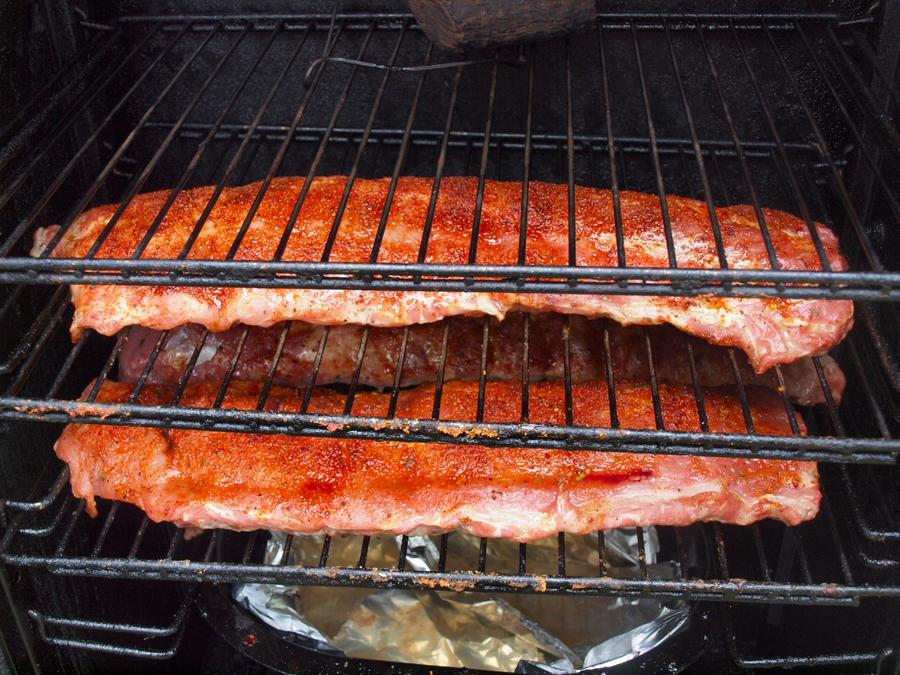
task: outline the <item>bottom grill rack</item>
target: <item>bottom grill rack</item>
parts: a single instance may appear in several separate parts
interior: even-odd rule
[[[177,653],[183,637],[186,624],[198,588],[196,584],[188,584],[181,591],[181,600],[177,602],[170,622],[163,625],[136,624],[125,621],[96,620],[81,618],[73,618],[43,613],[34,609],[28,610],[28,616],[36,626],[41,639],[49,645],[152,660],[164,660],[172,658]]]
[[[571,560],[566,551],[567,536],[559,534],[554,564],[529,558],[529,545],[501,540],[482,540],[478,561],[455,559],[454,543],[460,535],[452,533],[439,537],[440,560],[436,570],[425,572],[408,569],[405,558],[408,538],[402,537],[397,562],[392,568],[371,568],[366,561],[370,538],[359,536],[353,559],[336,559],[331,553],[331,537],[322,537],[318,564],[262,564],[261,554],[268,536],[266,532],[239,533],[219,530],[196,533],[152,522],[137,509],[126,504],[101,502],[99,518],[92,519],[64,485],[68,472],[48,478],[45,495],[36,501],[5,503],[10,522],[0,543],[0,560],[13,566],[45,569],[56,575],[127,579],[165,579],[186,582],[234,583],[238,582],[289,583],[305,585],[510,592],[577,593],[762,603],[857,605],[865,598],[900,595],[897,570],[900,550],[894,541],[874,542],[866,538],[852,514],[863,509],[858,491],[846,487],[866,478],[862,467],[822,466],[823,499],[821,515],[815,520],[793,528],[767,521],[747,527],[711,523],[682,528],[658,527],[661,544],[660,560],[671,561],[665,576],[654,575],[645,564],[636,578],[618,578],[607,575],[603,532],[595,533],[596,549],[589,560]],[[493,562],[495,547],[517,547],[518,569],[499,569]],[[867,523],[883,534],[892,534],[876,512]],[[645,560],[643,532],[637,531],[637,559]],[[885,471],[896,478],[896,470]]]

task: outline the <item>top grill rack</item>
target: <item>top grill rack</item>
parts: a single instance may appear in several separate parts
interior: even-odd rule
[[[845,80],[859,69],[848,57],[860,25],[841,26],[829,16],[693,17],[612,16],[599,21],[596,31],[561,41],[466,56],[478,66],[455,65],[437,70],[380,70],[327,59],[389,54],[386,64],[404,68],[440,62],[408,16],[371,14],[287,17],[125,17],[95,39],[94,47],[73,64],[72,91],[53,120],[35,122],[32,154],[15,144],[0,161],[0,169],[25,168],[8,176],[0,207],[17,209],[0,256],[0,280],[142,283],[196,283],[384,288],[499,288],[482,266],[452,266],[454,279],[433,275],[434,265],[404,266],[402,276],[373,272],[384,264],[340,266],[329,262],[297,262],[261,263],[191,260],[134,260],[135,267],[109,272],[109,262],[17,258],[34,226],[55,221],[68,225],[86,207],[157,188],[214,184],[218,189],[284,174],[370,176],[478,174],[479,179],[544,180],[693,196],[715,206],[743,202],[794,210],[837,227],[854,268],[865,268],[872,235],[852,225],[851,216],[880,217],[844,200],[843,170],[854,157],[818,141],[824,125],[811,114],[811,94],[798,85],[796,101],[782,102],[773,92],[840,67]],[[110,375],[128,331],[114,344],[88,331],[74,346],[66,346],[67,303],[62,288],[50,297],[27,285],[14,286],[0,309],[4,321],[15,315],[30,328],[3,352],[0,374],[9,375],[0,397],[0,418],[160,425],[202,429],[503,445],[791,458],[846,462],[893,463],[900,448],[896,435],[898,378],[888,336],[898,323],[893,303],[876,319],[868,304],[859,303],[861,320],[838,355],[857,393],[852,419],[831,402],[812,411],[798,411],[784,398],[790,420],[803,413],[810,436],[771,437],[755,433],[748,415],[746,434],[683,433],[660,428],[646,431],[529,424],[527,375],[523,375],[521,419],[504,423],[423,419],[366,418],[350,414],[356,384],[351,384],[345,415],[268,412],[262,400],[257,411],[100,403],[88,410],[75,400],[98,371],[85,368],[83,354],[102,354],[97,387]],[[593,273],[628,272],[628,277],[563,282],[566,291],[671,293],[667,274],[789,274],[779,270],[641,270],[625,267]],[[48,187],[37,194],[23,194],[28,179],[107,92],[114,92],[63,169],[47,178]],[[716,293],[860,296],[853,284],[798,284],[788,284],[716,282]],[[539,279],[509,281],[520,291],[560,288],[543,270]],[[674,93],[680,116],[654,115],[657,97]],[[846,123],[881,125],[872,110]],[[89,188],[69,190],[79,166]],[[861,297],[892,298],[889,284]],[[879,253],[892,261],[890,243],[878,240]],[[484,427],[486,434],[458,434],[474,423]],[[644,44],[656,36],[668,47],[653,51]],[[846,100],[858,103],[875,95],[867,89]],[[758,108],[746,105],[746,87],[755,92]],[[572,401],[571,377],[565,377],[566,401]],[[889,189],[885,173],[877,173],[880,189]],[[640,91],[634,91],[634,70],[642,74]],[[764,68],[778,62],[774,82]],[[527,358],[527,340],[513,348]],[[606,373],[614,397],[616,373]],[[820,282],[833,273],[809,272]],[[856,276],[882,279],[871,269]],[[832,92],[840,76],[818,92]],[[576,90],[572,79],[593,84]],[[481,382],[478,410],[486,392]]]
[[[0,281],[311,287],[675,295],[710,294],[885,300],[900,297],[900,271],[891,268],[895,244],[883,233],[898,225],[900,205],[895,186],[900,139],[862,76],[857,60],[877,70],[858,23],[840,24],[832,15],[692,16],[611,15],[600,18],[595,31],[557,43],[479,54],[446,69],[422,70],[441,61],[407,16],[370,14],[279,17],[125,17],[116,22],[71,64],[64,97],[51,97],[43,115],[24,125],[24,133],[0,157],[0,210],[5,232],[0,248]],[[616,268],[577,266],[571,239],[569,265],[531,267],[524,264],[527,239],[521,236],[518,265],[458,265],[377,263],[377,240],[369,261],[262,261],[151,260],[140,257],[151,231],[130,259],[109,263],[92,256],[79,260],[23,257],[35,226],[60,221],[65,229],[88,206],[117,199],[126,204],[138,191],[173,186],[176,192],[196,184],[216,139],[229,134],[239,139],[215,183],[222,188],[249,157],[253,138],[272,133],[284,136],[267,164],[252,173],[265,179],[292,172],[310,177],[334,172],[343,137],[356,140],[349,176],[433,174],[437,191],[443,176],[462,172],[449,150],[462,142],[481,151],[469,169],[481,179],[549,180],[625,188],[626,152],[632,151],[643,180],[636,187],[661,195],[694,193],[711,208],[737,202],[753,204],[770,259],[770,269],[733,269],[719,241],[719,269],[680,268],[668,235],[669,268],[632,268],[621,246]],[[853,272],[832,272],[817,241],[822,270],[798,272],[779,269],[761,207],[780,207],[836,228]],[[843,177],[850,149],[884,206],[876,212]],[[292,141],[312,133],[320,142],[310,162],[298,162]],[[29,194],[29,179],[52,164],[53,177],[45,191]],[[90,133],[79,133],[79,123],[100,100],[106,104]],[[721,158],[733,160],[726,193],[714,186]],[[87,163],[89,189],[71,192],[66,185]],[[836,123],[821,121],[813,111],[824,104],[841,112]],[[658,102],[664,97],[680,105],[663,115]],[[357,65],[377,56],[391,54],[376,68]],[[434,148],[429,159],[420,150],[423,143]],[[477,245],[478,222],[473,223],[472,247]],[[558,162],[546,160],[559,149]]]

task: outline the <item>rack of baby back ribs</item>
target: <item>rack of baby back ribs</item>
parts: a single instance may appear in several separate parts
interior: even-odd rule
[[[3,184],[0,208],[18,215],[0,243],[0,279],[8,283],[2,316],[28,319],[6,351],[0,418],[67,423],[53,447],[58,458],[27,495],[6,501],[2,561],[68,575],[217,582],[274,582],[402,588],[587,593],[756,602],[855,604],[868,597],[900,595],[896,484],[898,378],[895,347],[900,276],[891,243],[872,239],[872,220],[896,229],[898,138],[885,124],[860,73],[873,66],[857,25],[840,26],[826,16],[739,18],[601,17],[595,31],[556,43],[511,47],[432,70],[417,67],[442,62],[407,16],[369,14],[281,17],[128,17],[98,39],[95,54],[72,66],[83,82]],[[144,65],[137,82],[119,90],[96,127],[38,194],[19,192],[86,105],[133,60]],[[638,548],[652,524],[673,564],[671,574],[616,578],[606,574],[604,530],[636,526]],[[830,145],[799,74],[813,79],[856,144],[854,160],[869,171],[869,206],[859,207],[843,174],[849,160]],[[318,565],[263,564],[266,531],[325,534]],[[567,575],[566,534],[596,535],[599,559],[593,574]],[[432,572],[406,568],[407,535],[440,534],[440,562]],[[396,568],[375,570],[365,564],[371,535],[404,535]],[[482,537],[477,569],[453,567],[453,533]],[[556,569],[531,570],[526,541],[558,537]],[[329,563],[331,536],[361,534],[358,561]],[[736,110],[725,76],[743,81],[757,127]],[[83,150],[98,162],[86,186],[70,194]],[[662,86],[681,117],[660,123],[652,112]],[[518,545],[517,569],[493,569],[492,550]],[[368,44],[379,40],[393,70],[366,67]],[[198,123],[191,111],[214,88],[219,108]],[[402,123],[386,128],[378,115],[389,98]],[[578,129],[579,97],[592,97],[594,114]],[[137,106],[129,97],[157,78],[168,78]],[[266,116],[287,91],[293,115]],[[42,632],[78,624],[40,615]],[[425,130],[417,121],[425,112],[444,121]],[[121,112],[131,125],[106,128]],[[355,95],[370,101],[343,113]],[[585,91],[572,85],[593,72]]]

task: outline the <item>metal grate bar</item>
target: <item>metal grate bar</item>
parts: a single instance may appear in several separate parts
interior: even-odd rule
[[[440,536],[439,551],[438,572],[443,574],[446,570],[448,549],[448,542],[449,534],[444,534]]]
[[[894,150],[900,150],[900,134],[886,116],[876,113],[881,107],[874,98],[867,83],[837,37],[831,25],[824,29],[832,44],[841,58],[840,62],[841,68],[835,58],[826,50],[825,55],[827,60],[838,74],[846,90],[861,103],[860,107],[892,146]],[[899,104],[897,92],[889,85],[888,90],[891,94],[895,104]],[[881,77],[881,67],[873,67],[872,71]],[[849,72],[854,83],[849,83],[843,72]]]
[[[662,407],[657,376],[654,362],[652,346],[649,332],[646,328],[643,330],[644,346],[646,352],[649,378],[652,402],[656,427],[659,430],[665,430],[665,423],[662,412]]]
[[[359,166],[365,153],[378,111],[391,74],[391,70],[386,70],[376,95],[371,105],[371,111],[359,143],[357,153],[347,179],[346,185],[323,249],[321,260],[326,263],[330,257],[332,248],[337,236],[350,195],[351,191],[359,170]],[[290,233],[294,228],[296,220],[293,213],[286,231],[275,253],[275,259],[280,260],[287,245]],[[395,64],[406,33],[406,24],[396,43],[387,64],[391,67]],[[332,119],[330,129],[323,138],[323,145],[333,131],[337,118],[336,114]],[[313,166],[308,174],[307,181],[312,175],[317,163],[314,159]],[[299,217],[299,208],[295,208],[295,213]],[[297,200],[299,205],[303,200]]]
[[[890,94],[892,100],[895,105],[900,105],[900,95],[895,84],[891,79],[884,71],[883,66],[864,35],[858,30],[851,30],[850,32],[853,41],[856,46],[865,57],[867,72],[871,72],[877,76],[885,90]]]
[[[0,145],[4,145],[22,129],[24,120],[33,120],[54,109],[61,101],[65,102],[68,91],[88,79],[88,74],[99,64],[107,64],[106,55],[119,41],[122,35],[121,29],[116,29],[104,35],[96,34],[90,37],[83,47],[73,56],[27,101],[19,107],[12,119],[0,128]],[[0,172],[6,166],[11,157],[7,155],[0,164]],[[66,116],[69,112],[64,112],[60,117]],[[11,156],[15,156],[15,147]]]
[[[329,535],[325,535],[323,539],[322,547],[318,563],[319,567],[323,567],[327,564],[330,552],[331,538]]]
[[[140,375],[129,398],[129,402],[133,404],[137,402],[151,374],[164,345],[168,343],[170,336],[170,331],[166,330],[159,333],[158,337],[147,360],[147,362]],[[133,332],[129,330],[129,334],[126,340],[133,339]]]
[[[48,524],[41,526],[16,528],[15,526],[6,531],[3,541],[0,544],[0,551],[5,550],[8,546],[17,530],[22,534],[29,537],[43,537],[52,532],[58,527],[72,502],[75,498],[67,492],[60,508]],[[23,513],[20,518],[24,515]]]
[[[560,531],[557,536],[557,575],[560,577],[566,577],[566,548],[565,533]]]
[[[719,265],[723,269],[727,269],[729,266],[724,247],[724,243],[704,160],[698,134],[690,104],[688,99],[671,35],[668,21],[665,25],[665,33],[668,50],[687,123],[689,128],[696,162],[710,219]],[[686,170],[685,175],[691,176]]]
[[[303,400],[301,406],[301,411],[305,413],[308,409],[314,390],[316,382],[323,358],[327,343],[328,338],[330,334],[330,328],[326,327],[323,331],[319,347],[304,393]]]
[[[517,262],[518,266],[524,266],[527,258],[527,246],[529,207],[529,185],[531,178],[532,143],[534,108],[534,44],[528,46],[527,102],[526,107],[525,134],[523,159],[522,196],[519,232]]]
[[[846,552],[845,552],[842,538],[839,534],[837,525],[831,505],[830,495],[824,493],[822,503],[822,511],[824,512],[831,536],[839,566],[842,574],[843,582],[850,584],[855,583],[854,576]]]
[[[876,503],[882,502],[881,507],[882,516],[886,522],[891,524],[890,528],[873,526],[867,513],[863,509],[861,502],[849,470],[845,467],[840,467],[841,481],[846,494],[851,514],[857,527],[866,539],[875,542],[893,542],[900,541],[900,529],[897,528],[891,513],[884,506],[883,501],[877,498],[880,493],[870,474],[868,484],[871,489],[866,491],[867,494],[876,495]]]
[[[35,349],[35,341],[42,329],[45,333],[50,332],[46,325],[52,315],[65,310],[64,304],[66,304],[65,289],[57,290],[34,320],[32,324],[27,328],[16,346],[11,350],[0,364],[0,376],[10,374],[26,356],[30,350]],[[10,292],[8,300],[0,311],[0,321],[4,320],[6,313],[17,305],[25,286],[17,286]]]
[[[93,403],[87,413],[82,402],[19,398],[0,398],[0,406],[6,409],[0,417],[36,421],[66,422],[78,415],[78,423],[117,424],[129,426],[166,426],[188,429],[265,433],[448,443],[469,443],[497,447],[534,447],[555,449],[642,452],[675,454],[748,457],[763,459],[801,459],[855,463],[893,464],[898,442],[893,440],[870,438],[803,437],[603,428],[509,423],[484,423],[477,426],[482,433],[475,439],[466,439],[459,432],[471,429],[472,422],[442,421],[424,419],[371,417],[245,410]],[[598,434],[601,430],[607,436],[600,442]]]
[[[755,523],[750,526],[752,531],[754,545],[758,558],[761,575],[764,581],[771,581],[772,577],[770,568],[761,535],[759,525]]]
[[[460,66],[456,70],[452,85],[450,101],[448,107],[443,136],[437,158],[434,174],[434,180],[431,192],[430,200],[418,253],[417,261],[420,265],[425,262],[431,231],[433,225],[440,186],[446,164],[447,151],[454,114],[456,107],[460,84],[464,68]]]
[[[751,65],[745,48],[733,23],[731,27],[733,40],[738,49],[743,65],[761,108],[787,174],[791,190],[791,196],[806,224],[821,266],[824,271],[831,271],[832,267],[822,244],[818,229],[813,221],[809,208],[787,154],[787,151],[771,110],[765,99],[757,76]]]
[[[186,619],[190,612],[197,589],[196,585],[191,585],[176,608],[171,623],[166,626],[152,626],[81,619],[74,619],[44,614],[36,610],[29,610],[28,615],[37,625],[39,634],[46,643],[54,646],[75,649],[155,660],[163,660],[171,658],[177,653],[184,632]],[[82,631],[96,633],[106,633],[115,636],[134,636],[140,639],[141,646],[148,640],[158,640],[169,637],[173,638],[168,645],[154,648],[144,646],[134,647],[106,640],[78,639],[53,635],[49,633],[49,628],[60,628],[67,631]]]
[[[198,146],[194,154],[185,166],[181,174],[153,222],[133,253],[133,258],[140,258],[159,228],[178,196],[185,188],[199,165],[200,161],[219,131],[223,126],[225,120],[261,63],[280,32],[274,30],[257,57],[243,76],[238,82],[215,122],[211,125],[207,134]],[[296,54],[305,42],[305,38],[300,40]],[[222,154],[223,161],[228,152]],[[289,64],[284,72],[288,70]]]
[[[608,151],[609,134],[574,129],[575,152]],[[658,151],[661,159],[691,150],[692,142],[689,131],[685,134],[657,136]],[[492,149],[525,150],[526,133],[492,130],[490,145]],[[617,134],[613,136],[616,147],[634,155],[650,155],[649,138],[624,134]],[[567,143],[567,132],[532,131],[532,150],[558,150],[560,142]],[[454,128],[450,134],[449,148],[480,147],[484,141],[483,132]],[[732,141],[709,136],[698,136],[704,155],[710,155],[710,148],[722,157],[737,158]],[[405,127],[372,127],[372,142],[380,142],[397,148],[402,142]],[[742,141],[746,157],[759,160],[767,159],[776,147],[773,141],[749,139]],[[288,136],[289,124],[259,124],[253,132],[256,140],[282,141]],[[413,145],[423,147],[438,147],[443,137],[443,129],[418,128],[411,131]],[[366,126],[341,126],[335,125],[332,143],[344,145],[358,141]],[[315,124],[301,125],[293,132],[292,141],[297,143],[319,141],[326,128]],[[231,140],[244,137],[249,131],[249,124],[227,123],[220,126],[214,138],[218,140]],[[198,140],[209,131],[213,124],[206,122],[187,122],[178,136],[184,139]],[[807,155],[818,158],[816,146],[809,141],[784,141],[785,148],[801,157]],[[170,130],[175,122],[170,120],[155,120],[147,123],[147,128]],[[840,166],[847,163],[841,160],[836,160]]]
[[[0,499],[0,510],[11,510],[29,512],[38,512],[46,510],[50,505],[54,503],[69,481],[69,471],[67,465],[60,470],[56,479],[47,492],[40,500],[34,501],[26,501],[4,500]]]
[[[408,536],[402,535],[400,544],[397,568],[398,571],[404,571],[406,567],[406,559],[408,551]]]
[[[616,153],[616,146],[614,142],[609,81],[603,37],[603,30],[599,23],[597,28],[598,50],[600,56],[603,100],[606,115],[607,145],[609,155],[610,173],[610,187],[613,199],[614,219],[617,249],[617,261],[619,269],[627,266],[624,239],[623,218],[622,214]]]
[[[391,263],[364,264],[327,262],[270,262],[191,260],[188,267],[174,260],[116,259],[115,266],[120,272],[108,273],[109,263],[82,259],[0,259],[0,283],[10,284],[29,279],[30,269],[40,269],[39,283],[166,285],[173,281],[182,286],[222,286],[222,274],[227,274],[229,286],[263,288],[311,288],[349,290],[431,290],[449,292],[555,293],[648,296],[778,297],[792,299],[823,297],[823,283],[828,290],[827,298],[878,301],[889,301],[900,297],[899,276],[893,273],[847,272],[805,272],[778,270],[729,270],[686,268],[597,268],[558,266],[449,265],[426,263],[395,264]],[[785,286],[774,291],[768,284]]]
[[[521,407],[520,422],[524,424],[529,422],[530,392],[529,388],[530,378],[530,321],[531,323],[530,315],[526,314],[523,318],[522,368],[521,383]]]
[[[77,523],[85,508],[85,500],[79,500],[72,511],[72,515],[59,540],[54,552],[55,557],[59,557],[63,555],[75,529]]]
[[[369,326],[364,327],[361,337],[354,367],[349,386],[344,409],[344,414],[348,415],[351,413],[359,381],[360,374],[364,358],[368,340],[369,332]]]
[[[678,552],[678,561],[680,567],[674,577],[684,580],[691,577],[685,540],[682,528],[675,528],[676,547]],[[601,572],[605,571],[605,565],[601,565]]]
[[[217,184],[205,208],[179,254],[178,259],[182,260],[187,259],[197,239],[227,183],[247,149],[256,127],[260,124],[276,95],[280,91],[284,81],[298,57],[308,37],[309,32],[304,32],[303,36],[297,43],[289,58],[265,97],[250,125],[241,143],[230,160],[223,176]],[[320,70],[301,102],[298,112],[303,110],[308,99],[317,84]],[[258,208],[255,200],[254,205]]]
[[[403,369],[405,365],[409,338],[410,329],[408,325],[404,328],[397,359],[397,364],[386,417],[390,419],[395,417],[397,408],[402,380]]]
[[[177,549],[184,539],[184,529],[179,527],[175,531],[170,539],[165,558],[167,560],[173,560]]]
[[[179,405],[192,375],[203,348],[210,333],[209,329],[204,329],[200,339],[195,347],[181,376],[177,384],[172,401],[174,406]]]
[[[288,566],[290,562],[294,539],[294,535],[290,534],[286,534],[284,545],[283,547],[280,558],[277,564],[282,567]]]
[[[423,590],[446,587],[489,592],[530,592],[588,594],[611,594],[629,597],[652,596],[675,599],[687,597],[693,600],[727,600],[731,601],[792,604],[834,604],[865,597],[897,597],[900,588],[893,585],[767,582],[725,579],[711,580],[626,579],[594,577],[527,575],[522,576],[492,573],[450,572],[419,572],[404,570],[376,570],[351,567],[326,567],[251,565],[191,562],[174,565],[165,561],[123,559],[96,564],[94,559],[71,557],[56,559],[30,555],[5,553],[1,559],[10,565],[46,568],[56,574],[108,578],[153,578],[216,583],[294,583],[306,585],[417,589]]]
[[[485,537],[480,538],[477,570],[481,573],[485,573],[487,562],[487,549],[488,541]]]
[[[796,411],[787,393],[786,382],[781,368],[777,365],[774,370],[778,383],[778,388],[781,393],[787,416],[791,429],[793,435],[797,436],[801,434],[800,427],[797,417]]]
[[[756,433],[755,427],[748,399],[747,400],[746,391],[737,361],[734,348],[729,347],[727,351],[730,363],[745,424],[748,433],[752,434]]]
[[[564,404],[566,425],[571,427],[574,423],[574,399],[572,387],[571,346],[570,336],[571,334],[571,316],[566,316],[563,331],[564,381]]]
[[[130,547],[127,558],[130,560],[135,560],[143,542],[143,540],[150,522],[149,518],[145,515],[142,519],[135,536]]]
[[[259,531],[253,531],[250,535],[245,546],[243,555],[241,560],[242,564],[248,564],[252,555],[259,537]]]
[[[667,198],[657,144],[657,133],[654,125],[644,66],[640,50],[638,34],[636,27],[632,21],[631,37],[641,89],[645,118],[646,118],[651,150],[657,192],[660,200],[660,209],[662,214],[669,267],[673,268],[678,267],[677,259]]]
[[[258,411],[264,410],[278,367],[282,357],[287,338],[291,328],[291,323],[285,322],[281,330],[275,352],[272,358],[257,402],[256,409]],[[196,349],[194,353],[200,353]]]
[[[833,183],[864,253],[873,270],[880,271],[884,268],[862,224],[850,197],[840,172],[831,154],[828,150],[828,144],[809,106],[803,96],[794,75],[788,65],[782,52],[768,27],[764,27],[764,31],[772,47],[777,60],[786,77],[792,91],[802,107],[833,177]]]
[[[420,74],[400,144],[397,157],[388,190],[385,204],[374,239],[372,251],[369,258],[369,264],[376,264],[391,210],[398,181],[406,161],[412,138],[412,130],[421,99],[427,73],[424,69]],[[430,66],[432,48],[429,44],[424,63]]]
[[[874,666],[889,655],[893,651],[889,648],[879,651],[856,651],[844,653],[817,654],[811,655],[783,655],[767,657],[759,656],[746,656],[740,650],[735,630],[732,605],[724,604],[721,612],[726,648],[731,659],[738,667],[745,670],[768,669],[844,667],[866,665]]]
[[[485,317],[482,321],[482,343],[477,396],[475,422],[480,423],[484,422],[485,407],[486,387],[488,364],[488,352],[490,341],[490,317]]]
[[[719,523],[712,523],[712,527],[715,545],[715,550],[720,574],[719,578],[726,579],[730,577],[728,560],[725,546],[724,533],[722,527]]]
[[[266,175],[226,257],[227,261],[234,259],[272,182],[282,165],[290,146],[290,139],[302,120],[322,75],[328,64],[317,69],[289,128],[288,133],[271,163]],[[334,109],[331,119],[314,158],[286,229],[278,248],[282,252],[289,235],[309,188],[311,178],[325,150],[326,144],[338,116],[344,105],[358,69],[354,66]],[[367,33],[358,53],[358,59],[363,57],[374,30],[374,24]],[[330,56],[338,40],[336,36],[325,49]]]
[[[16,380],[7,387],[8,392],[18,391],[23,381],[28,377],[39,355],[43,352],[47,342],[68,311],[67,301],[67,293],[65,287],[60,287],[51,297],[46,306],[36,318],[19,343],[13,350],[0,368],[0,375],[9,374],[24,358],[24,362],[20,367]]]
[[[0,249],[0,256],[8,254],[11,247],[15,245],[24,233],[35,221],[74,170],[82,156],[98,139],[100,133],[109,123],[178,42],[186,31],[186,27],[172,38],[113,107],[84,143],[77,151],[44,193],[38,203],[24,219],[15,227]],[[67,216],[64,224],[48,243],[41,257],[49,257],[62,237],[99,188],[103,178],[98,178],[89,190],[90,196],[83,197]],[[134,138],[129,136],[106,165],[104,178],[120,159]],[[21,184],[17,180],[0,199],[0,208],[4,207],[13,196]],[[22,182],[40,158],[40,154],[26,168],[20,178]],[[132,53],[137,54],[144,45],[143,40]],[[174,77],[166,89],[167,93],[175,81]],[[148,113],[143,120],[144,124],[150,118]],[[149,112],[158,105],[160,98]]]
[[[597,531],[597,538],[598,562],[598,570],[600,577],[606,577],[607,573],[606,552],[605,535],[603,531]],[[524,574],[524,569],[520,567],[520,574]],[[680,532],[677,532],[677,533],[680,538]]]
[[[99,535],[93,548],[90,553],[91,557],[98,557],[101,550],[105,542],[119,509],[120,503],[116,501],[110,508],[105,519]]]
[[[744,180],[749,193],[754,211],[765,246],[771,269],[776,270],[781,269],[768,227],[765,215],[760,204],[758,192],[752,177],[743,146],[738,134],[737,127],[723,91],[719,73],[703,31],[698,28],[697,33],[722,111],[727,124]]]
[[[477,249],[481,224],[484,195],[485,179],[487,171],[495,103],[498,77],[498,62],[499,54],[497,51],[492,69],[491,82],[489,93],[484,131],[484,138],[478,176],[478,184],[476,194],[474,219],[468,254],[468,264],[475,264],[477,260]]]
[[[688,363],[690,368],[692,384],[694,391],[701,431],[705,432],[709,432],[709,425],[705,402],[701,387],[697,366],[692,344],[688,336],[683,338],[688,358]]]
[[[798,32],[811,57],[817,71],[831,94],[833,100],[844,118],[847,128],[860,148],[859,155],[872,169],[872,173],[882,190],[883,195],[891,209],[895,221],[900,221],[900,204],[895,193],[895,188],[889,185],[877,160],[868,149],[857,125],[848,111],[843,98],[834,85],[833,79],[828,76],[825,68],[804,29],[798,25]],[[856,88],[848,84],[843,73],[839,68],[834,66],[834,60],[826,53],[826,58],[832,66],[832,70],[837,73],[842,82],[848,90],[856,92]]]
[[[811,583],[812,577],[806,552],[803,543],[803,539],[799,528],[786,528],[785,532],[795,540],[795,549],[800,567],[802,577],[805,583]]]
[[[234,356],[230,362],[212,407],[216,409],[220,408],[223,403],[228,387],[234,376],[236,368],[244,349],[249,332],[249,327],[244,327],[241,333],[235,352]]]
[[[441,402],[446,373],[446,366],[448,355],[450,322],[445,322],[441,347],[441,353],[435,387],[435,392],[432,410],[432,420],[435,421],[440,418]]]
[[[0,199],[0,208],[4,207],[23,184],[49,150],[70,131],[77,119],[102,92],[105,88],[129,61],[142,50],[152,36],[153,31],[131,49],[128,54],[114,65],[110,64],[109,68],[98,78],[99,82],[91,92],[83,99],[74,101],[67,112],[62,115],[62,120],[52,132],[32,150],[32,158],[21,170],[17,177],[8,187]],[[14,152],[4,157],[0,164],[0,171],[5,170],[17,154]],[[6,254],[16,242],[7,239],[0,248],[0,255]],[[15,231],[10,236],[15,236]]]
[[[362,541],[361,546],[361,550],[359,558],[357,565],[357,569],[365,569],[367,562],[368,550],[370,545],[371,537],[368,535],[364,535]]]
[[[887,424],[884,413],[872,388],[869,378],[864,377],[860,377],[859,380],[867,401],[874,420],[883,438],[891,438],[892,436]],[[857,373],[862,374],[866,372],[862,365],[856,345],[856,341],[855,337],[851,337],[848,341],[848,352],[851,356]]]
[[[576,196],[574,172],[574,135],[571,53],[570,39],[565,40],[565,71],[566,93],[566,123],[567,137],[566,170],[568,197],[568,230],[567,234],[568,254],[568,264],[572,267],[577,266],[576,235]]]
[[[602,330],[603,338],[604,361],[606,373],[607,389],[609,399],[610,425],[613,429],[620,429],[620,423],[618,415],[618,410],[613,367],[608,326],[608,322],[604,321]],[[657,413],[656,408],[653,413]]]
[[[118,207],[85,255],[86,259],[96,257],[102,246],[121,218],[131,201],[140,191],[204,95],[247,34],[246,26],[231,43],[225,53],[211,70],[205,80],[197,89],[187,106],[141,171],[126,191]],[[217,31],[211,31],[198,47],[160,96],[157,103],[163,100],[180,77],[203,51],[215,35]],[[156,106],[154,103],[147,111],[132,134],[145,127]],[[117,153],[109,161],[107,168],[111,171],[121,155]],[[102,172],[98,181],[102,181],[106,176]]]
[[[648,578],[647,555],[647,551],[645,539],[644,528],[642,527],[636,528],[637,544],[639,571],[642,578]]]

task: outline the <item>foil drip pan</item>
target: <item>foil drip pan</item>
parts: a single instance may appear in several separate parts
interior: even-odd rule
[[[350,659],[370,673],[403,664],[428,670],[461,668],[525,673],[623,672],[650,662],[669,672],[676,672],[694,660],[703,649],[702,618],[684,601],[609,596],[475,593],[470,592],[292,586],[273,584],[245,584],[201,593],[200,611],[223,637],[253,659],[282,672],[309,671],[312,654],[322,659]],[[606,532],[605,560],[609,576],[632,577],[641,574],[634,528]],[[285,562],[285,536],[272,533],[260,562],[318,565],[322,546],[322,537],[295,537]],[[596,537],[566,536],[566,565],[568,574],[597,574],[599,559]],[[477,569],[480,539],[455,532],[448,540],[447,560],[454,569]],[[421,571],[437,569],[439,537],[409,537],[406,569]],[[528,544],[528,573],[555,574],[558,568],[556,537]],[[487,541],[487,571],[508,571],[518,567],[518,543],[502,540]],[[656,530],[644,529],[648,573],[658,578],[680,573],[680,563],[662,559]],[[367,567],[389,568],[397,565],[400,538],[372,537],[368,551]],[[355,566],[359,555],[361,536],[332,537],[328,565]],[[689,565],[704,567],[704,537],[695,535]]]

